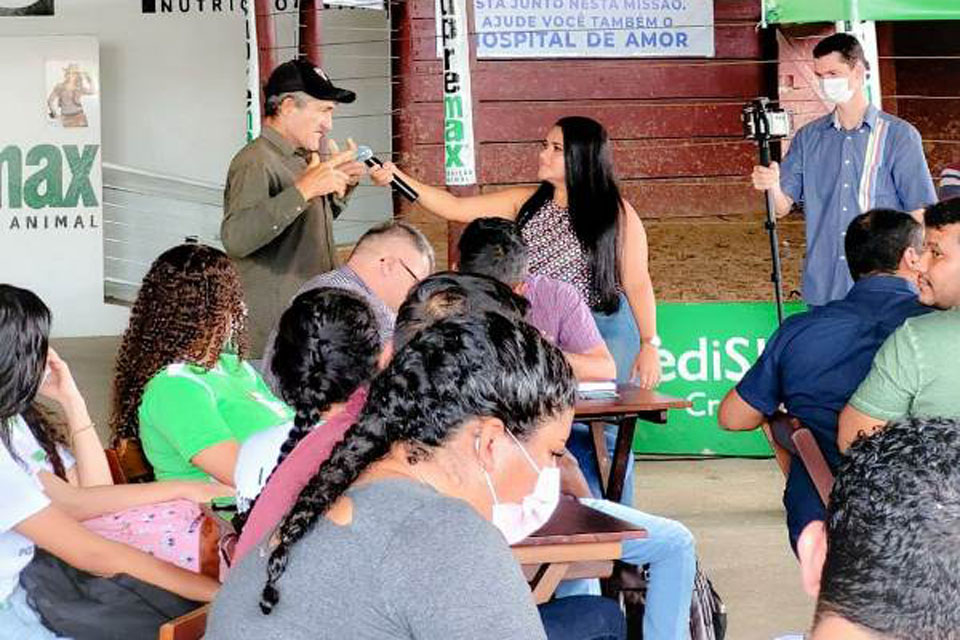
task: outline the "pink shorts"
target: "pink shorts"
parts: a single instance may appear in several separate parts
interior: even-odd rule
[[[82,524],[91,531],[105,538],[137,548],[157,558],[195,572],[200,572],[200,538],[204,515],[196,503],[186,500],[176,500],[137,507],[87,520]]]

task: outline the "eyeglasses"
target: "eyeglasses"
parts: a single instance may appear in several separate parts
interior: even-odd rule
[[[403,268],[410,276],[414,281],[415,283],[419,283],[422,279],[415,274],[415,273],[402,259],[398,257],[393,257]],[[382,263],[387,258],[381,258]]]

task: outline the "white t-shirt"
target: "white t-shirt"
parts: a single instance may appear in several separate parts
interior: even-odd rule
[[[47,507],[51,502],[43,491],[42,485],[36,475],[41,469],[53,473],[53,468],[46,455],[22,418],[17,416],[11,420],[11,446],[19,459],[15,459],[4,445],[0,444],[0,541],[0,602],[6,601],[17,585],[19,573],[32,560],[34,553],[34,543],[13,530],[19,523]],[[65,469],[74,466],[74,458],[60,446],[59,450]]]
[[[263,488],[275,467],[281,448],[293,427],[292,421],[262,430],[248,437],[241,445],[235,469],[234,482],[236,493],[237,510],[242,513],[248,510]]]

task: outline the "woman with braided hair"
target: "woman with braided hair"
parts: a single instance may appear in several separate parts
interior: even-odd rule
[[[119,352],[113,388],[113,404],[110,422],[115,446],[140,444],[157,480],[205,480],[211,477],[231,486],[240,444],[253,433],[292,420],[293,412],[273,395],[258,373],[244,359],[246,343],[245,315],[239,278],[227,255],[216,248],[189,242],[166,251],[155,260],[142,282]]]
[[[537,503],[545,508],[538,516],[548,518],[552,482],[571,425],[576,385],[563,355],[529,326],[490,312],[435,322],[414,335],[373,382],[362,414],[304,489],[278,529],[235,566],[212,609],[206,635],[211,640],[230,639],[367,638],[544,638],[544,632],[525,581],[501,531],[523,534],[518,502]]]
[[[376,375],[381,348],[377,319],[368,304],[356,294],[343,289],[324,287],[307,291],[297,296],[281,317],[269,366],[274,376],[282,398],[296,413],[293,423],[276,426],[253,435],[241,447],[235,474],[239,512],[246,512],[274,472],[301,441],[316,431],[317,446],[338,441],[359,413],[366,395],[363,387]],[[347,415],[328,425],[330,418],[342,413]]]
[[[273,530],[290,509],[304,487],[349,427],[355,422],[366,399],[366,389],[362,385],[349,399],[342,411],[327,419],[322,430],[314,430],[276,468],[253,506],[245,513],[234,519],[234,525],[241,532],[232,557],[238,563],[267,533]],[[438,318],[455,313],[459,315],[477,314],[486,311],[495,311],[517,320],[521,320],[529,304],[505,285],[486,276],[445,272],[432,275],[416,285],[398,310],[396,328],[400,333],[394,337],[393,346],[398,349],[417,332]],[[287,352],[292,354],[296,332],[285,332],[290,343]],[[291,376],[290,385],[294,395],[298,395],[296,376]],[[430,309],[436,312],[428,317],[418,309]],[[293,395],[284,394],[285,399],[294,407]],[[390,353],[385,349],[379,358],[384,362]],[[284,357],[284,362],[292,362],[292,358]],[[355,353],[359,350],[354,344],[352,349]]]

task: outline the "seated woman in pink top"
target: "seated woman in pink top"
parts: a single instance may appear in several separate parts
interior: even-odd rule
[[[377,320],[367,303],[354,293],[341,289],[325,287],[308,291],[296,297],[281,318],[270,368],[277,381],[281,397],[295,412],[294,422],[262,431],[247,439],[240,450],[234,478],[241,515],[233,522],[243,533],[235,554],[241,554],[261,537],[266,522],[271,527],[284,515],[289,504],[354,421],[362,408],[365,397],[364,387],[379,369],[378,360],[382,352]]]

